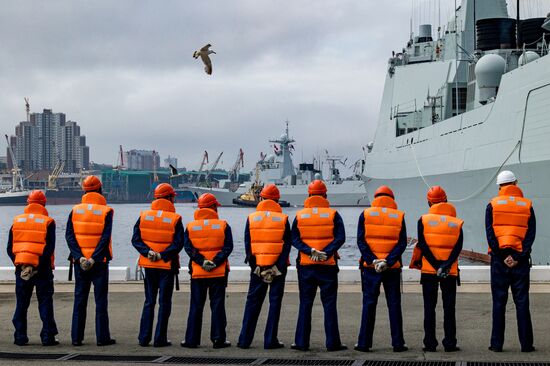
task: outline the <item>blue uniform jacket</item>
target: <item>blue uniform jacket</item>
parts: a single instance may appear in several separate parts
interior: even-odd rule
[[[51,257],[55,250],[56,232],[56,225],[54,220],[47,226],[46,243],[43,253],[39,260],[38,271],[51,271],[52,269]],[[15,255],[13,252],[13,227],[11,227],[9,232],[9,236],[7,246],[7,253],[13,263],[15,260]]]
[[[176,222],[175,231],[172,243],[163,251],[159,253],[163,262],[168,262],[175,259],[172,263],[172,271],[179,271],[179,259],[178,254],[183,249],[184,237],[184,229],[181,218]],[[139,254],[147,257],[151,248],[142,240],[140,226],[140,219],[139,217],[134,226],[132,240],[132,244]]]
[[[229,256],[233,250],[233,241],[231,227],[227,223],[224,233],[224,244],[221,250],[215,256],[212,261],[218,266],[222,264]],[[188,231],[186,229],[184,235],[184,248],[186,252],[189,256],[192,261],[202,266],[205,259],[203,255],[194,247],[189,237]],[[191,263],[189,265],[191,268]]]
[[[377,258],[372,251],[365,239],[365,226],[364,211],[359,216],[357,232],[357,244],[361,253],[361,259],[369,265]],[[405,222],[403,219],[398,241],[386,258],[387,265],[390,267],[394,265],[397,261],[401,261],[401,257],[407,246],[407,234]]]
[[[338,212],[336,212],[334,218],[334,226],[333,233],[334,239],[321,250],[326,253],[328,257],[333,256],[337,251],[345,242],[346,237],[344,224],[342,219]],[[293,222],[292,229],[292,245],[301,252],[307,255],[311,255],[311,250],[312,248],[302,241],[298,227],[298,222],[296,217]],[[299,255],[296,263],[299,265]]]
[[[285,225],[285,231],[283,237],[283,249],[276,262],[275,265],[281,272],[286,270],[288,264],[289,254],[291,249],[292,243],[292,238],[289,221],[287,221]],[[251,251],[251,242],[250,235],[249,222],[248,217],[245,226],[244,240],[246,257],[245,259],[245,263],[248,263],[253,270],[256,266],[256,260],[254,256]]]
[[[109,249],[109,244],[111,240],[113,213],[111,210],[106,216],[104,229],[99,242],[94,251],[92,258],[95,262],[100,263],[105,259],[109,262],[112,258]],[[74,231],[72,220],[72,210],[68,218],[65,237],[70,251],[70,257],[77,263],[83,255],[79,245],[78,245]]]
[[[425,257],[432,267],[436,269],[441,268],[445,270],[449,270],[454,262],[458,259],[463,247],[463,232],[461,227],[461,229],[458,240],[453,248],[449,257],[447,260],[437,260],[431,251],[428,245],[425,240],[423,223],[421,217],[418,222],[418,240],[417,247],[422,251],[422,255]]]
[[[510,255],[517,261],[524,261],[529,259],[536,233],[536,220],[534,211],[531,206],[530,217],[528,221],[528,228],[522,244],[523,249],[521,253],[511,249],[500,249],[499,246],[498,241],[494,232],[493,223],[493,213],[492,206],[489,202],[486,209],[485,221],[486,233],[488,244],[491,250],[491,255],[496,256],[503,260]]]

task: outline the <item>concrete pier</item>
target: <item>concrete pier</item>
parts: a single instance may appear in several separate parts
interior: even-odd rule
[[[351,282],[341,283],[339,291],[339,323],[343,342],[351,348],[347,351],[327,353],[324,347],[323,313],[320,298],[316,299],[313,314],[313,326],[310,352],[292,351],[288,346],[293,342],[298,306],[297,283],[288,283],[283,305],[279,337],[287,347],[283,349],[266,351],[261,347],[265,320],[265,303],[252,349],[242,350],[235,346],[241,324],[247,288],[247,283],[230,283],[227,293],[228,338],[234,346],[223,350],[213,350],[209,341],[210,317],[208,305],[205,310],[202,343],[200,348],[192,350],[180,348],[179,344],[184,334],[189,303],[189,283],[184,281],[180,292],[175,292],[169,334],[174,346],[165,348],[141,347],[136,343],[142,305],[144,298],[142,284],[138,282],[113,282],[110,286],[109,306],[112,336],[117,340],[117,345],[106,347],[96,347],[94,329],[94,303],[90,297],[87,328],[84,346],[78,348],[70,346],[70,324],[73,302],[73,283],[56,282],[55,311],[61,345],[49,348],[40,346],[39,334],[41,325],[34,298],[29,311],[29,328],[30,346],[22,347],[13,345],[11,318],[15,307],[14,284],[10,282],[0,283],[0,323],[3,329],[0,333],[0,349],[4,352],[32,354],[43,353],[69,354],[67,361],[37,361],[0,359],[1,363],[58,364],[84,364],[74,359],[75,354],[153,356],[177,356],[316,359],[326,359],[436,361],[544,361],[550,359],[550,343],[547,336],[550,325],[547,308],[550,303],[550,282],[537,282],[532,285],[531,300],[536,352],[528,354],[520,353],[514,307],[511,297],[507,313],[507,325],[504,352],[496,353],[488,351],[491,323],[491,299],[489,283],[484,282],[466,283],[459,287],[457,302],[458,344],[462,350],[456,353],[444,353],[440,345],[438,353],[422,353],[423,311],[421,289],[417,282],[405,282],[403,286],[403,305],[405,338],[410,350],[404,353],[393,353],[390,344],[389,325],[385,301],[382,293],[379,303],[373,353],[361,353],[352,350],[357,338],[361,311],[361,289],[359,284]],[[438,338],[442,337],[442,310],[440,301],[438,305]]]

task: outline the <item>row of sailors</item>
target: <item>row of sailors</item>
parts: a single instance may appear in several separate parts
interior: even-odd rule
[[[262,199],[255,212],[249,215],[245,229],[246,260],[251,269],[249,288],[237,347],[250,348],[263,302],[269,291],[269,309],[264,336],[264,349],[284,348],[277,335],[291,245],[298,250],[297,266],[300,305],[293,350],[309,350],[313,302],[319,287],[325,315],[324,320],[327,351],[347,350],[340,338],[337,313],[338,274],[338,250],[345,242],[344,224],[338,212],[330,207],[325,184],[318,179],[308,186],[309,196],[291,225],[278,203],[279,191],[275,185],[267,185],[261,192]],[[175,275],[179,269],[179,252],[184,248],[190,259],[191,295],[186,334],[181,347],[195,348],[200,345],[203,311],[208,293],[212,312],[210,339],[215,349],[231,346],[226,336],[225,292],[229,269],[228,258],[233,249],[232,231],[227,222],[218,217],[216,197],[208,193],[201,195],[193,219],[184,230],[181,217],[174,208],[175,190],[168,184],[157,185],[151,208],[142,212],[134,227],[132,243],[140,255],[139,263],[144,269],[145,298],[138,339],[140,345],[170,346],[167,333]],[[493,324],[489,350],[502,352],[504,340],[505,307],[510,286],[517,309],[519,338],[522,352],[533,352],[533,334],[529,308],[529,288],[530,254],[535,235],[535,217],[531,201],[524,198],[513,172],[503,170],[497,178],[499,193],[488,205],[486,211],[487,239],[491,256],[491,285],[493,300]],[[406,248],[407,236],[403,212],[398,210],[393,191],[385,185],[376,190],[372,205],[361,213],[358,222],[357,244],[361,254],[360,263],[363,297],[363,309],[356,351],[368,352],[372,349],[377,301],[383,284],[388,307],[393,351],[400,352],[408,350],[404,340],[400,290],[401,256]],[[74,304],[71,331],[72,346],[83,345],[88,294],[93,283],[96,306],[96,340],[98,347],[116,343],[109,333],[108,302],[108,263],[112,259],[111,238],[113,212],[101,193],[101,183],[97,177],[89,176],[83,183],[85,194],[69,215],[66,238],[75,267]],[[427,193],[429,211],[418,220],[418,241],[409,267],[420,269],[424,304],[424,351],[433,353],[437,349],[435,310],[440,287],[444,308],[444,351],[457,351],[455,308],[457,285],[459,281],[458,259],[463,241],[462,221],[441,187],[433,186]],[[13,318],[15,345],[28,344],[26,313],[35,287],[43,326],[40,336],[44,346],[59,344],[53,310],[53,259],[55,243],[55,223],[45,208],[46,199],[42,191],[33,191],[29,196],[25,213],[15,217],[9,236],[8,253],[16,267],[16,310]],[[154,311],[158,299],[159,307],[156,328],[153,335]]]

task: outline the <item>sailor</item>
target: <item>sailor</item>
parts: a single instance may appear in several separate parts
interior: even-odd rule
[[[418,222],[418,240],[411,264],[412,268],[421,269],[421,280],[424,304],[424,344],[423,351],[428,352],[435,352],[438,345],[436,337],[436,307],[438,295],[438,288],[441,288],[444,316],[444,337],[442,341],[445,352],[453,352],[458,351],[456,335],[456,319],[455,315],[456,295],[459,274],[458,259],[462,249],[463,241],[462,220],[457,218],[455,207],[447,201],[446,192],[439,186],[432,186],[427,193],[427,199],[429,207],[428,214],[422,215]]]
[[[393,190],[386,186],[381,186],[375,192],[371,207],[364,210],[359,217],[357,235],[357,244],[361,253],[360,265],[363,295],[363,307],[360,331],[355,350],[368,353],[372,348],[377,304],[380,293],[380,286],[383,285],[389,314],[393,352],[402,352],[408,350],[404,340],[403,331],[403,322],[400,291],[402,262],[401,257],[407,246],[407,235],[403,212],[398,210],[394,198]]]
[[[512,171],[501,171],[497,177],[497,184],[499,188],[498,196],[492,199],[486,209],[486,232],[491,258],[491,287],[493,303],[492,333],[489,350],[496,352],[502,352],[504,340],[506,304],[508,299],[508,289],[511,288],[512,294],[516,309],[519,338],[522,352],[531,352],[535,350],[533,343],[533,332],[529,306],[530,266],[530,255],[536,232],[536,220],[531,200],[523,197],[521,189],[517,185],[517,179]]]
[[[330,208],[327,198],[327,189],[323,181],[315,180],[308,185],[309,196],[304,203],[304,209],[297,212],[292,228],[293,246],[299,250],[297,261],[297,272],[298,276],[300,305],[294,343],[290,346],[294,350],[309,351],[310,341],[312,308],[318,287],[324,310],[324,323],[326,339],[326,347],[328,351],[338,351],[348,349],[341,341],[338,327],[337,304],[338,278],[338,268],[337,263],[338,255],[337,250],[345,243],[345,228],[341,217],[336,210]]]
[[[42,321],[41,340],[43,346],[52,346],[60,344],[55,337],[58,333],[54,317],[53,302],[53,295],[54,291],[53,278],[55,239],[55,221],[49,217],[48,212],[45,207],[46,203],[46,198],[43,192],[39,190],[33,190],[26,199],[28,204],[23,213],[15,217],[9,233],[7,248],[8,255],[16,267],[15,273],[16,289],[16,307],[13,319],[13,324],[15,328],[14,337],[14,344],[21,346],[27,345],[29,341],[27,334],[27,314],[34,288],[36,288],[36,292],[40,317]]]
[[[184,230],[181,217],[176,211],[174,205],[176,193],[172,186],[166,183],[161,183],[154,189],[154,199],[149,210],[142,211],[135,225],[132,240],[132,244],[140,254],[138,263],[145,271],[144,279],[145,299],[142,314],[138,339],[140,346],[148,346],[152,338],[154,312],[157,296],[159,297],[159,306],[157,322],[153,345],[155,347],[163,347],[172,345],[167,337],[168,323],[171,312],[174,283],[175,278],[179,272],[179,253],[183,248]]]
[[[250,265],[251,271],[249,287],[240,336],[237,346],[244,349],[249,347],[252,342],[263,302],[269,289],[269,310],[264,335],[264,349],[271,349],[281,348],[285,345],[279,341],[277,335],[286,276],[292,242],[288,216],[282,213],[281,207],[278,203],[281,194],[275,184],[269,184],[262,189],[256,211],[248,216],[245,228],[245,240],[246,262]]]
[[[100,180],[92,175],[85,178],[82,184],[85,193],[82,197],[82,202],[74,206],[68,218],[66,229],[66,239],[70,252],[71,261],[75,264],[75,288],[74,293],[75,297],[71,329],[72,346],[82,346],[84,337],[87,305],[90,289],[93,283],[96,308],[96,341],[98,346],[108,346],[116,343],[115,339],[111,338],[109,328],[108,303],[109,262],[112,258],[111,238],[113,215],[113,209],[108,206],[105,198],[102,194],[102,185]]]
[[[203,311],[207,294],[209,295],[211,312],[211,331],[210,338],[213,343],[213,348],[223,348],[231,346],[230,342],[226,340],[226,330],[225,291],[227,283],[229,268],[228,258],[233,249],[233,242],[231,229],[225,220],[219,219],[217,209],[220,205],[215,196],[209,193],[205,193],[198,198],[198,208],[194,214],[194,220],[188,223],[184,236],[184,248],[190,258],[189,267],[191,278],[191,298],[189,314],[185,339],[181,343],[181,347],[194,348],[200,346]]]

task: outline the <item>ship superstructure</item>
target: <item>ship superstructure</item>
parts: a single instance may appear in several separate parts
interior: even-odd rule
[[[425,196],[428,186],[441,185],[446,189],[450,200],[456,204],[459,215],[465,219],[465,248],[483,252],[487,250],[484,227],[484,216],[487,203],[498,192],[494,177],[504,168],[515,171],[526,196],[534,200],[537,220],[544,223],[550,220],[550,196],[547,185],[550,174],[550,59],[548,55],[549,30],[540,27],[547,21],[543,18],[517,20],[509,17],[505,0],[464,0],[446,27],[434,36],[430,25],[421,25],[418,36],[411,37],[401,53],[392,55],[389,62],[375,139],[367,145],[365,181],[370,198],[379,184],[391,185],[401,209],[405,210],[410,234],[416,236],[416,220],[427,211]],[[543,245],[550,239],[550,230],[539,224],[533,256],[534,263],[550,263],[550,246]]]
[[[323,179],[320,167],[312,163],[302,163],[295,167],[292,157],[293,145],[295,141],[290,135],[287,121],[285,131],[279,138],[269,140],[273,145],[274,153],[263,157],[256,164],[254,175],[254,181],[243,184],[235,191],[219,188],[209,188],[194,186],[187,188],[197,195],[207,192],[213,193],[223,205],[233,205],[233,200],[250,191],[260,189],[266,184],[276,184],[281,194],[281,199],[294,206],[301,206],[307,197],[307,187],[310,182],[316,179]],[[329,164],[330,173],[326,182],[328,189],[328,198],[333,206],[367,206],[369,202],[366,197],[365,185],[360,176],[362,172],[356,172],[353,177],[346,179],[341,179],[337,164],[344,163],[340,157],[327,156],[326,160]],[[363,167],[362,161],[359,166]]]

